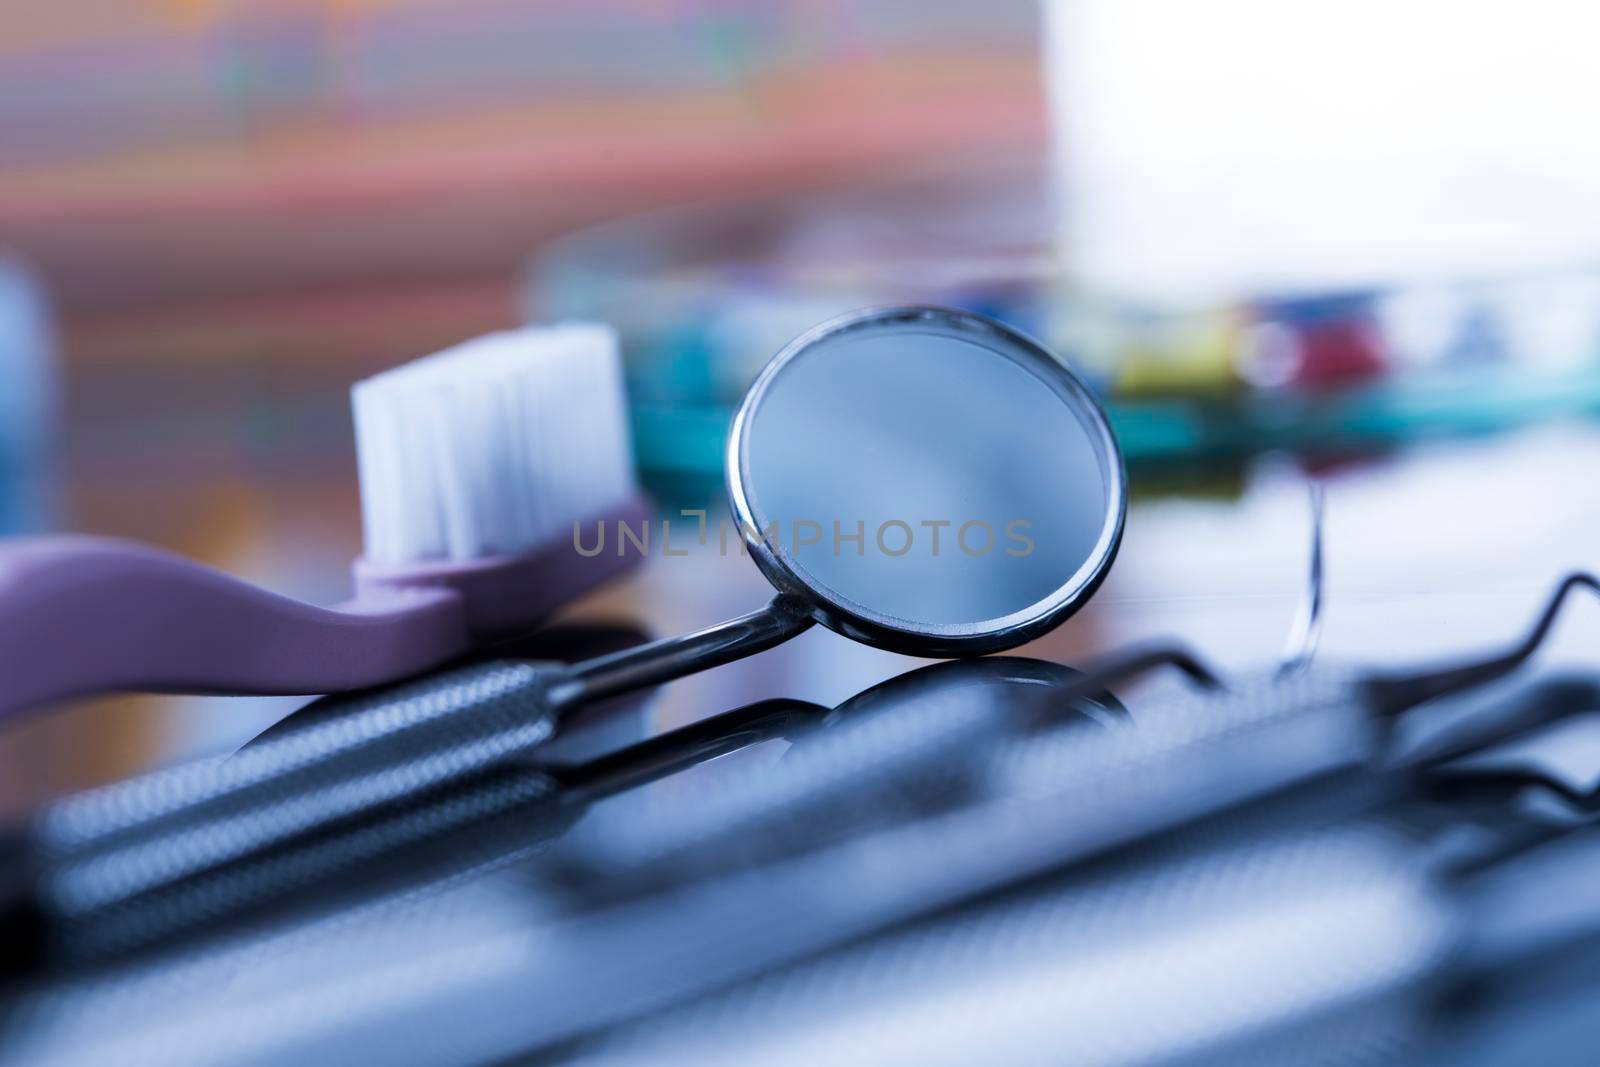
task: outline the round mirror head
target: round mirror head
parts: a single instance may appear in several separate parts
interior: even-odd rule
[[[1030,338],[983,316],[946,308],[902,307],[855,312],[817,327],[784,347],[753,384],[732,424],[727,460],[731,505],[752,556],[775,587],[808,600],[818,620],[841,634],[892,650],[926,656],[979,654],[1013,647],[1052,628],[1084,603],[1103,579],[1120,541],[1127,500],[1121,454],[1104,413],[1084,383],[1056,357]]]

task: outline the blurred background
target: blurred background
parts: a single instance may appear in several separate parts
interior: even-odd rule
[[[361,537],[346,389],[356,379],[476,334],[526,321],[602,318],[622,331],[642,476],[665,512],[720,500],[720,438],[752,374],[789,337],[839,310],[882,301],[937,301],[988,311],[1041,336],[1084,370],[1107,399],[1128,456],[1136,499],[1122,561],[1095,605],[1031,652],[1068,661],[1137,636],[1178,631],[1229,663],[1275,657],[1301,597],[1309,542],[1306,486],[1329,487],[1330,653],[1423,655],[1505,635],[1563,566],[1588,563],[1600,364],[1600,147],[1588,133],[1600,75],[1588,52],[1600,14],[1552,0],[1507,4],[1133,0],[544,0],[66,0],[45,6],[6,2],[0,54],[0,520],[6,534],[68,529],[145,539],[314,602],[341,599]],[[299,701],[116,698],[6,725],[0,733],[0,804],[9,810],[182,753],[234,746]],[[787,649],[672,687],[651,715],[678,722],[765,695],[836,701],[907,664],[818,631]],[[580,608],[673,632],[759,604],[762,582],[744,561],[706,557],[646,572]]]

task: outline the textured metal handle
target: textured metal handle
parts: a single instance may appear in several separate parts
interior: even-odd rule
[[[52,807],[39,822],[46,860],[44,890],[53,906],[67,915],[108,906],[173,879],[188,877],[352,815],[460,779],[548,740],[558,724],[546,690],[566,672],[561,665],[494,662],[450,671],[378,693],[348,698],[338,715],[309,728],[266,741],[227,759],[176,767],[71,798]]]

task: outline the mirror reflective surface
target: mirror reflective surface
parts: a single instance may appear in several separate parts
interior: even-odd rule
[[[1093,590],[1115,551],[1125,503],[1121,462],[1104,415],[1076,375],[1034,342],[986,318],[948,309],[898,308],[859,313],[814,329],[779,355],[750,392],[730,443],[730,484],[737,516],[761,541],[753,546],[757,561],[780,588],[799,589],[824,602],[825,623],[877,643],[893,645],[898,634],[1007,647],[996,635],[1063,617]]]
[[[1005,655],[940,662],[899,674],[856,694],[829,713],[823,725],[855,720],[867,715],[892,714],[920,715],[926,709],[958,710],[970,709],[1003,729],[1014,727],[1043,728],[1089,725],[1107,728],[1131,725],[1132,720],[1126,707],[1109,691],[1063,703],[1059,693],[1084,677],[1083,672],[1065,665],[1031,658]]]

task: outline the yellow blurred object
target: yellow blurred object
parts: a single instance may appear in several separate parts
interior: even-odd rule
[[[1129,335],[1119,344],[1112,388],[1118,396],[1132,397],[1215,395],[1232,393],[1242,386],[1237,367],[1247,339],[1245,314],[1232,308],[1219,310],[1156,316],[1129,328]]]

